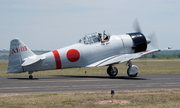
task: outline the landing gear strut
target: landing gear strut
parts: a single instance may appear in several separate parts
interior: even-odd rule
[[[32,73],[34,72],[28,72],[29,74],[29,79],[33,79]]]
[[[109,76],[113,77],[117,75],[118,74],[118,70],[115,66],[111,65],[107,68],[107,72]]]
[[[128,76],[131,77],[136,77],[138,74],[139,70],[137,66],[136,65],[132,65],[131,61],[128,61],[128,65],[129,67],[127,71]]]

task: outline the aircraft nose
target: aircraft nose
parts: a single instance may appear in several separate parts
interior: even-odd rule
[[[146,40],[147,44],[151,43],[151,40],[148,38],[146,38]]]

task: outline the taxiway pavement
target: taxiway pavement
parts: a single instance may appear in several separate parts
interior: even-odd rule
[[[138,90],[145,90],[166,89],[180,89],[180,74],[153,74],[149,75],[139,75],[138,77],[132,78],[129,77],[125,75],[119,75],[115,77],[103,76],[91,76],[87,75],[77,76],[60,76],[62,75],[56,76],[34,76],[34,79],[29,79],[28,76],[18,77],[19,76],[0,77],[0,94],[12,94],[16,93],[20,94],[39,93],[50,93],[54,92],[59,93],[82,92],[107,92],[112,90],[117,91],[122,91],[129,90],[127,91]]]

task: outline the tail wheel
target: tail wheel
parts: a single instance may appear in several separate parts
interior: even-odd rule
[[[118,73],[118,69],[114,66],[110,66],[107,68],[107,72],[109,76],[116,76]]]
[[[33,79],[32,73],[34,72],[32,71],[27,72],[29,73],[29,79]]]
[[[128,76],[131,77],[136,77],[138,74],[139,70],[137,66],[133,65],[129,67],[127,71]]]
[[[30,74],[29,79],[33,79],[33,76],[31,75]]]

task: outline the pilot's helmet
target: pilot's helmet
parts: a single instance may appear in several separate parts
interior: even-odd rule
[[[102,36],[102,34],[100,33],[97,34],[100,36]]]

